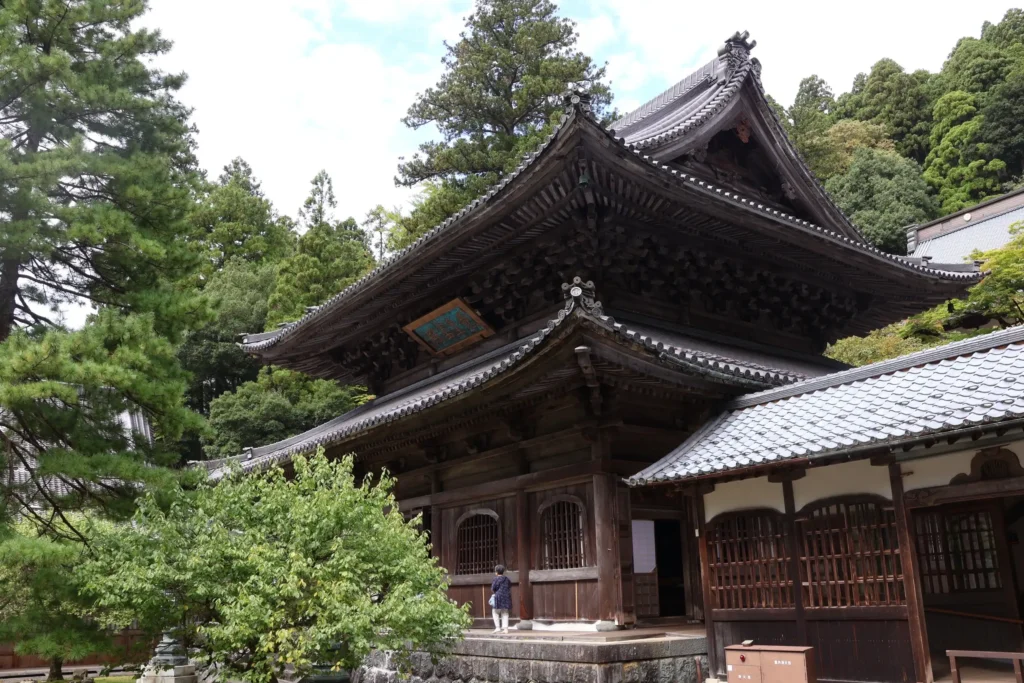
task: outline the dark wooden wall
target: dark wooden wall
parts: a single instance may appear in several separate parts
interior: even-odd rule
[[[532,598],[533,618],[557,620],[598,620],[598,585],[596,573],[594,490],[591,482],[581,482],[527,492],[519,499],[514,493],[497,498],[441,508],[441,529],[440,555],[443,566],[453,570],[457,562],[457,522],[462,516],[475,510],[489,510],[497,513],[501,532],[499,559],[513,583],[512,597],[513,609],[510,617],[514,620],[520,617],[523,564],[518,555],[519,538],[517,500],[525,500],[528,529],[538,531],[530,534],[526,544],[530,553],[529,567],[533,568],[529,589]],[[579,570],[542,570],[541,508],[546,502],[565,497],[577,498],[584,505],[584,567]],[[489,603],[491,575],[452,576],[449,595],[461,604],[471,604],[471,615],[476,619],[490,619]]]
[[[147,641],[137,632],[127,631],[118,635],[114,641],[114,652],[104,655],[97,655],[63,663],[65,675],[71,670],[85,666],[104,665],[118,665],[144,662],[152,657],[155,644]],[[15,643],[0,643],[0,671],[26,669],[48,669],[49,661],[32,655],[20,655],[15,652]]]
[[[702,575],[712,661],[719,676],[725,676],[724,647],[750,640],[763,644],[814,646],[820,680],[913,682],[919,680],[909,617],[913,602],[903,584],[914,549],[896,534],[901,514],[890,501],[872,496],[846,496],[816,501],[799,511],[793,509],[792,481],[783,481],[787,512],[752,510],[722,514],[707,522],[699,509]]]

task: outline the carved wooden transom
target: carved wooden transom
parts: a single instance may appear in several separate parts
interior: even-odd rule
[[[951,480],[950,484],[954,485],[982,481],[1005,479],[1024,475],[1024,470],[1016,454],[1008,449],[995,447],[981,450],[972,459],[970,473],[959,474]]]

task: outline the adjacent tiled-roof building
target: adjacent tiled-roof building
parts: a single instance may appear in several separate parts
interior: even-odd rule
[[[912,226],[907,229],[908,253],[911,257],[925,259],[937,263],[961,263],[969,261],[975,251],[984,252],[1004,246],[1012,239],[1011,227],[1024,219],[1024,188],[1015,191],[925,224]]]
[[[779,388],[746,395],[731,402],[725,411],[660,461],[629,478],[632,485],[699,478],[752,468],[779,465],[788,460],[810,460],[877,452],[878,447],[914,445],[936,435],[1024,418],[1024,325],[1010,329]]]

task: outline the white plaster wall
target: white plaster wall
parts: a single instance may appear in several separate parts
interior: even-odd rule
[[[969,473],[972,459],[977,455],[978,449],[974,448],[943,455],[902,462],[901,467],[904,474],[904,487],[906,491],[937,486],[946,486],[958,474]],[[1000,446],[1017,454],[1019,461],[1021,454],[1024,450],[1024,442],[1019,441]]]
[[[798,511],[811,502],[836,496],[859,494],[870,494],[879,495],[891,500],[892,496],[888,467],[871,465],[868,459],[807,469],[806,477],[794,481],[794,508]]]
[[[704,496],[705,518],[709,520],[722,513],[746,509],[769,508],[784,513],[785,509],[782,484],[769,482],[766,477],[754,478],[716,484],[715,490]]]

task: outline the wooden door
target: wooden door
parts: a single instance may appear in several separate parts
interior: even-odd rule
[[[952,504],[915,510],[913,514],[915,539],[929,640],[932,652],[937,653],[950,649],[1002,651],[1020,651],[1024,645],[1017,602],[1017,594],[1002,504],[1000,500]]]

